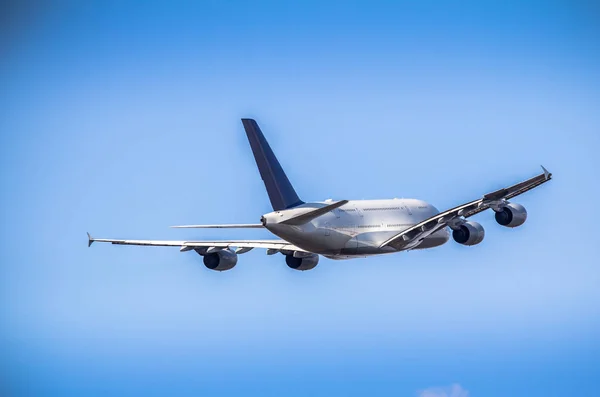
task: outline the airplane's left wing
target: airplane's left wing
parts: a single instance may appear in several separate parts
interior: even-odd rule
[[[293,251],[308,252],[300,248],[283,240],[203,240],[199,241],[195,240],[184,241],[170,240],[130,240],[92,238],[88,232],[88,247],[94,242],[105,242],[120,245],[155,246],[165,246],[180,247],[180,251],[185,251],[204,248],[208,250],[221,249],[225,248],[236,247],[238,253],[246,252],[254,248],[262,248],[276,252],[281,250],[288,251]]]
[[[381,244],[379,247],[390,246],[396,249],[409,249],[417,247],[426,237],[448,226],[452,226],[453,222],[459,221],[463,218],[467,218],[479,213],[507,200],[522,194],[552,179],[552,174],[542,166],[543,173],[519,183],[487,194],[480,198],[458,206],[442,212],[423,221],[399,233]]]

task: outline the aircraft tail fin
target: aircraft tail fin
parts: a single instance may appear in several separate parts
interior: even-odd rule
[[[255,120],[251,119],[241,119],[246,133],[256,162],[262,179],[265,185],[270,201],[274,210],[282,210],[300,205],[304,203],[298,196],[265,138]]]

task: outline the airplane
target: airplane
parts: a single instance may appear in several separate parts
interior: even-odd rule
[[[441,212],[434,206],[424,201],[415,199],[353,200],[305,202],[300,199],[285,173],[255,120],[244,117],[242,122],[261,177],[264,184],[274,212],[262,215],[258,224],[228,224],[171,226],[175,228],[263,228],[280,238],[268,240],[125,240],[92,238],[88,232],[88,248],[94,242],[104,242],[121,245],[156,246],[170,246],[179,247],[181,252],[193,251],[202,256],[204,265],[210,270],[221,271],[230,270],[237,264],[238,256],[256,248],[266,249],[267,255],[282,253],[289,268],[302,271],[313,269],[318,265],[320,255],[330,259],[347,259],[438,247],[450,240],[450,233],[454,241],[469,247],[483,242],[485,231],[481,224],[467,219],[488,209],[493,209],[497,223],[505,227],[513,228],[521,225],[527,220],[527,211],[523,206],[509,200],[551,180],[553,175],[542,166],[542,173],[517,184],[488,193],[474,200]]]

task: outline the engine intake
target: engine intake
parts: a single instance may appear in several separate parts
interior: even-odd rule
[[[197,251],[199,254],[203,256],[203,262],[206,267],[211,270],[220,271],[230,270],[237,264],[238,258],[237,254],[227,249],[224,249],[213,253],[203,254]]]
[[[291,268],[295,270],[305,271],[306,270],[310,270],[317,266],[320,257],[316,254],[310,254],[306,256],[300,257],[296,257],[292,254],[285,255],[286,259],[286,264]]]
[[[522,225],[526,221],[527,217],[527,211],[522,205],[514,203],[509,203],[503,207],[498,211],[495,212],[495,218],[498,224],[507,227],[513,228]]]
[[[461,225],[456,229],[453,230],[452,235],[454,240],[458,243],[464,245],[470,246],[475,245],[481,243],[484,238],[485,234],[483,227],[479,223],[470,221]]]

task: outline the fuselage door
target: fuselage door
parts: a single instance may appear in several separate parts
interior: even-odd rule
[[[357,206],[355,206],[356,211],[356,215],[361,218],[363,217],[363,211]]]
[[[345,227],[345,233],[348,239],[344,247],[341,251],[342,254],[349,255],[355,255],[357,251],[358,244],[357,225],[352,224]]]

